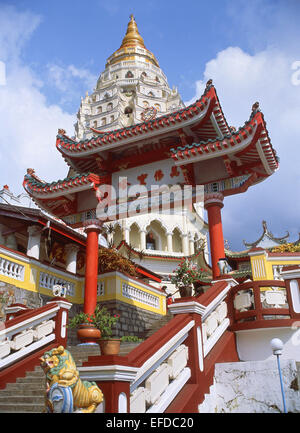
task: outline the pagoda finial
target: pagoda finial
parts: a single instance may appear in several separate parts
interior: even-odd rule
[[[130,15],[130,20],[128,24],[126,33],[125,37],[124,37],[120,48],[136,46],[141,46],[139,47],[145,48],[144,42],[143,39],[139,33],[137,25],[133,14]]]

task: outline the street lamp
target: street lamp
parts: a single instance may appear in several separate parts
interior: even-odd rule
[[[283,344],[283,343],[279,338],[275,338],[271,340],[270,344],[274,355],[276,355],[280,381],[282,397],[284,410],[284,413],[287,413],[286,405],[285,400],[283,385],[282,377],[281,372],[279,356],[282,354]]]

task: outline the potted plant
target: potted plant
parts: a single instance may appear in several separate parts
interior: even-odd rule
[[[170,275],[170,279],[173,284],[175,284],[176,288],[179,289],[180,295],[181,297],[185,297],[192,296],[193,284],[194,283],[202,278],[204,272],[203,268],[198,269],[197,265],[192,263],[190,258],[183,258],[173,274],[174,275]]]
[[[81,312],[76,315],[71,319],[69,321],[69,328],[78,328],[77,333],[79,339],[82,339],[83,328],[85,331],[85,328],[94,329],[93,340],[95,340],[100,344],[101,354],[106,354],[106,348],[110,348],[114,345],[114,353],[108,353],[111,354],[116,354],[119,352],[120,344],[120,338],[112,338],[112,328],[118,320],[120,316],[118,314],[112,315],[105,306],[101,307],[97,305],[93,314],[88,314]]]
[[[97,344],[97,340],[101,337],[101,331],[91,322],[90,315],[83,312],[76,313],[76,315],[69,319],[68,327],[72,329],[77,329],[77,336],[81,343],[82,344]]]

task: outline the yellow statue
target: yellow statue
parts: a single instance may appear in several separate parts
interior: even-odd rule
[[[62,345],[47,352],[40,358],[41,366],[45,373],[47,382],[46,397],[46,410],[49,412],[61,412],[66,413],[75,412],[90,413],[95,412],[96,408],[103,400],[103,395],[101,391],[98,387],[95,382],[82,381],[79,377],[79,373],[71,354]]]

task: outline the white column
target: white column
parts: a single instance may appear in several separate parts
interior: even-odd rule
[[[121,231],[123,231],[122,236],[123,240],[125,240],[127,244],[130,244],[130,227],[129,227],[124,224],[123,226],[123,230]]]
[[[188,235],[185,233],[181,235],[182,243],[182,250],[184,255],[188,256],[189,254],[188,239]]]
[[[194,254],[195,251],[194,246],[194,239],[192,233],[189,237],[189,253],[190,255]]]
[[[141,250],[145,250],[146,248],[146,235],[147,231],[145,229],[141,229],[140,232],[140,248]]]
[[[40,253],[40,240],[42,231],[40,227],[38,226],[29,226],[27,230],[29,234],[28,242],[27,247],[27,255],[34,258],[39,259]]]
[[[77,266],[77,254],[80,248],[78,245],[71,244],[67,244],[65,247],[66,255],[66,270],[75,274],[76,274]]]
[[[185,255],[189,255],[189,244],[188,239],[187,220],[187,210],[185,209],[183,209],[182,217],[183,225],[182,244],[182,248],[184,256]]]
[[[168,252],[172,252],[173,250],[172,238],[173,234],[172,232],[168,232],[166,233],[167,239],[167,248]]]

